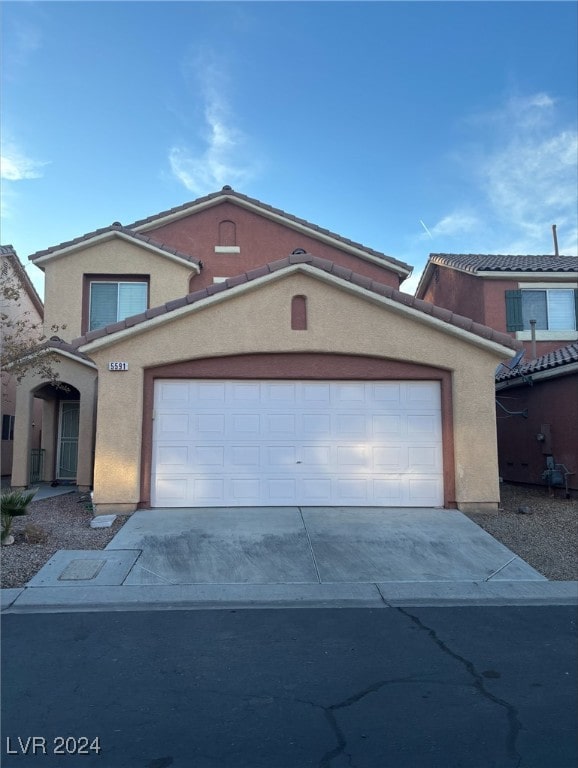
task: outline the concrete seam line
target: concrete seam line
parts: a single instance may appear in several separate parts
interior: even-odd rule
[[[492,573],[485,579],[484,580],[485,582],[489,582],[492,578],[503,570],[519,556],[515,555],[511,558],[511,559],[499,568]]]
[[[297,507],[299,511],[310,548],[311,554],[317,577],[319,585],[321,583],[321,579],[311,540],[303,515],[302,507]]]

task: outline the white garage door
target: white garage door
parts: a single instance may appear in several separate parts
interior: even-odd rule
[[[155,388],[151,504],[158,507],[328,505],[371,506],[443,506],[443,495],[440,393],[439,382],[237,381],[193,380],[157,380]]]

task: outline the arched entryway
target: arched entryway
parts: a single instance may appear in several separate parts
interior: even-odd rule
[[[17,385],[14,445],[14,456],[11,487],[20,488],[40,482],[60,482],[78,486],[83,491],[92,487],[93,475],[95,421],[97,374],[96,366],[90,361],[62,355],[58,365],[59,378],[57,385],[44,381],[34,373],[28,375]],[[32,436],[37,428],[34,419],[34,403],[42,402],[42,430],[39,451],[33,447]]]
[[[41,469],[35,474],[41,474],[40,480],[76,484],[78,471],[78,457],[81,395],[78,389],[63,381],[57,389],[51,383],[40,387],[34,392],[34,397],[43,400],[43,433],[41,441],[41,452],[38,463]],[[34,453],[32,453],[31,482],[36,469]]]

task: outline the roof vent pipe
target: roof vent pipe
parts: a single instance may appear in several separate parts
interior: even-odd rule
[[[556,233],[557,225],[553,223],[552,228],[553,237],[554,245],[554,254],[557,258],[559,256],[559,252],[557,236],[557,231]]]

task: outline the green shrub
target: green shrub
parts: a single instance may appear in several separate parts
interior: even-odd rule
[[[0,497],[1,540],[3,541],[9,536],[14,517],[26,515],[28,510],[28,506],[37,492],[37,488],[30,491],[15,490],[3,492]]]

